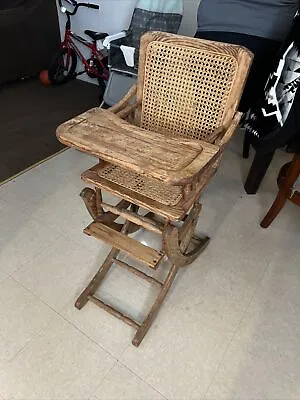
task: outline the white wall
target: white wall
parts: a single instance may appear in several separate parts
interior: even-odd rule
[[[136,0],[80,0],[82,1],[97,4],[100,6],[99,10],[84,8],[80,8],[77,14],[72,19],[72,31],[85,37],[84,32],[85,29],[92,29],[92,30],[105,32],[112,34],[128,28],[130,23]],[[179,33],[188,36],[193,36],[196,30],[196,22],[197,8],[200,0],[184,0],[184,14],[182,24]],[[61,34],[63,34],[66,19],[64,15],[58,10],[59,19]],[[91,80],[84,74],[79,78],[96,83],[96,80]],[[84,47],[80,46],[80,48],[86,56]],[[82,69],[80,64],[77,69]]]

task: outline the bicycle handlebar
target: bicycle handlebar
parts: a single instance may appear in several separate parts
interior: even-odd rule
[[[99,5],[87,3],[88,8],[97,9],[99,10]]]
[[[74,6],[74,10],[72,12],[68,11],[64,11],[69,15],[71,16],[75,15],[79,7],[84,7],[88,8],[95,9],[99,10],[99,5],[88,3],[77,3],[77,1],[75,0],[64,0],[66,1],[70,4]],[[62,0],[58,0],[59,5],[61,8],[63,7],[62,2]]]

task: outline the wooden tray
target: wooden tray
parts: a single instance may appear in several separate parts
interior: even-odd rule
[[[218,155],[220,147],[201,141],[168,136],[140,128],[130,124],[109,111],[95,108],[60,125],[57,130],[57,137],[63,144],[80,150],[116,165],[159,180],[169,184],[183,185],[191,181],[195,175]]]

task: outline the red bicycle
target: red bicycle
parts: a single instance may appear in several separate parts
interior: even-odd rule
[[[108,34],[89,30],[85,30],[84,33],[90,37],[94,42],[89,42],[82,37],[76,34],[71,31],[71,16],[75,15],[80,7],[99,9],[98,5],[87,3],[78,3],[74,0],[64,0],[75,8],[71,11],[62,5],[62,0],[58,0],[60,10],[67,16],[64,39],[60,45],[60,48],[48,70],[48,73],[50,81],[55,84],[61,84],[65,83],[79,75],[86,73],[92,78],[97,78],[101,92],[104,93],[106,85],[105,83],[108,79],[109,73],[107,66],[107,56],[97,48],[97,41],[103,40]],[[90,57],[86,59],[76,45],[75,41],[79,42],[90,49]],[[77,62],[77,56],[81,61],[84,67],[83,71],[76,72]]]

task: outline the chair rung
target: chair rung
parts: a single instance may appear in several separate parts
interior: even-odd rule
[[[149,282],[150,283],[155,284],[161,287],[162,285],[163,287],[163,283],[152,277],[148,275],[134,267],[122,261],[115,258],[114,257],[113,262],[116,264],[121,267],[125,269],[139,277]]]
[[[162,230],[157,223],[149,218],[145,217],[146,216],[141,216],[136,213],[132,212],[133,211],[119,209],[118,207],[110,205],[106,203],[102,203],[102,206],[109,211],[114,214],[124,218],[128,220],[133,223],[143,227],[148,230],[159,234],[162,234]]]
[[[113,247],[123,251],[154,269],[157,267],[164,254],[161,254],[152,248],[148,247],[137,241],[99,222],[92,222],[88,227],[84,229],[84,233],[90,236],[92,236],[109,244]]]
[[[96,297],[91,295],[87,298],[95,304],[109,313],[114,316],[126,323],[136,329],[138,329],[140,326],[137,322],[133,320],[119,311],[113,308],[112,306],[108,305]]]

